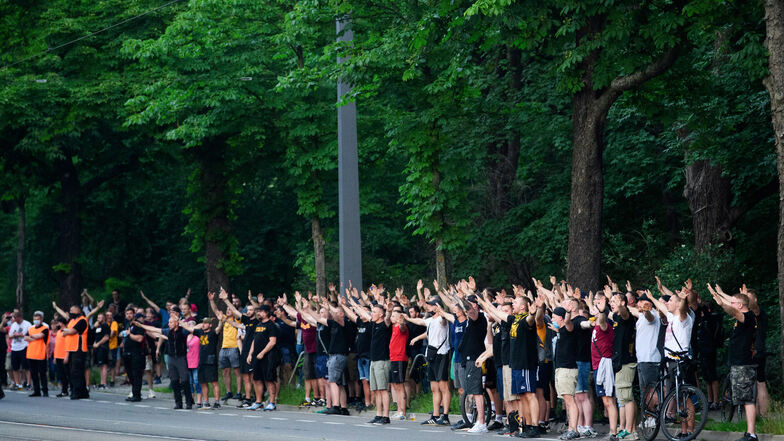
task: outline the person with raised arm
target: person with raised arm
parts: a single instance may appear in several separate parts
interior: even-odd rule
[[[749,299],[746,294],[738,293],[732,296],[727,296],[717,284],[713,287],[708,283],[708,288],[716,303],[730,316],[736,320],[729,338],[728,357],[730,364],[730,372],[729,376],[731,384],[733,405],[744,406],[747,426],[747,430],[738,441],[757,441],[758,437],[755,430],[756,416],[757,368],[753,361],[753,351],[757,329],[757,323],[755,314],[749,310]]]
[[[278,329],[272,320],[272,315],[270,307],[263,304],[256,309],[257,321],[246,362],[252,366],[252,377],[256,400],[248,409],[252,411],[262,408],[262,401],[265,385],[269,393],[269,401],[264,411],[276,411],[276,403],[277,353],[274,349],[277,342]]]
[[[448,413],[451,400],[451,393],[449,385],[451,346],[450,345],[449,323],[444,316],[437,295],[425,302],[428,315],[425,319],[404,316],[407,321],[414,324],[426,327],[426,332],[422,335],[427,338],[428,345],[426,349],[425,356],[428,362],[428,374],[432,395],[433,411],[431,417],[421,425],[433,425],[450,426]],[[413,338],[411,344],[415,343]]]
[[[169,359],[169,372],[171,388],[174,395],[175,405],[174,409],[183,409],[182,395],[185,394],[186,409],[192,409],[194,402],[190,384],[190,374],[187,363],[187,337],[195,327],[191,324],[184,321],[180,321],[176,315],[171,315],[166,328],[157,328],[140,323],[139,319],[134,320],[134,324],[147,331],[152,333],[155,337],[161,336],[165,337]]]
[[[629,307],[630,313],[636,317],[635,353],[637,360],[637,373],[640,390],[647,403],[652,406],[658,404],[658,397],[653,391],[659,375],[659,364],[661,363],[662,355],[657,345],[661,326],[661,320],[658,313],[653,310],[654,306],[651,293],[647,291],[638,298],[636,308]],[[656,421],[651,416],[640,424],[655,425]]]
[[[244,398],[237,407],[242,408],[250,407],[253,403],[251,398],[253,389],[252,376],[252,366],[247,361],[256,326],[258,322],[255,303],[251,303],[246,306],[246,313],[244,314],[230,301],[228,294],[222,287],[219,294],[219,299],[224,303],[226,310],[226,315],[232,317],[244,326],[245,334],[243,341],[242,350],[239,351],[239,365],[240,375],[244,386],[245,394]],[[215,293],[208,293],[208,299],[213,312],[218,310],[215,300]],[[248,295],[249,299],[252,298],[250,289]],[[226,322],[232,326],[236,323]],[[237,393],[240,392],[238,387]]]

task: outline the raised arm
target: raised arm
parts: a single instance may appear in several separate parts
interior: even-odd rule
[[[409,315],[404,315],[404,319],[410,323],[421,326],[426,326],[425,320],[420,318],[415,318],[407,316]]]
[[[106,301],[102,300],[97,303],[96,307],[91,310],[86,316],[86,319],[90,320],[89,319],[99,312],[100,309],[104,306],[105,302]]]
[[[55,301],[53,301],[52,304],[53,308],[60,316],[64,318],[68,318],[69,316],[70,315],[58,307]]]
[[[158,305],[145,296],[145,295],[142,290],[139,290],[141,297],[156,313],[160,313],[160,309],[161,309]]]
[[[133,324],[141,328],[146,331],[154,333],[162,334],[163,332],[162,328],[158,328],[151,326],[143,324],[133,319],[132,324]]]
[[[237,319],[242,319],[243,315],[241,312],[234,307],[229,299],[228,294],[222,287],[218,297],[223,301],[227,308],[227,314],[232,314]]]
[[[728,314],[737,320],[742,323],[745,322],[745,317],[743,313],[738,309],[733,306],[729,303],[725,302],[721,295],[713,288],[708,283],[708,288],[711,294],[718,305]]]

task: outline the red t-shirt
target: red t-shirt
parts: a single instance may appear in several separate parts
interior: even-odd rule
[[[406,326],[403,330],[397,325],[392,325],[392,333],[389,345],[390,353],[390,361],[407,361],[408,359],[406,351],[409,332]]]
[[[597,371],[601,358],[611,358],[613,349],[614,333],[612,322],[608,322],[607,330],[603,331],[600,326],[596,325],[593,329],[591,336],[591,353],[592,369]]]

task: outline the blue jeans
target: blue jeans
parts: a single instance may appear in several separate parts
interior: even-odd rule
[[[198,368],[189,368],[189,374],[190,382],[192,393],[197,394],[201,394],[201,389],[200,384],[198,380]]]
[[[577,385],[574,393],[584,393],[588,392],[589,388],[589,379],[591,371],[591,362],[583,362],[577,361],[578,372]]]

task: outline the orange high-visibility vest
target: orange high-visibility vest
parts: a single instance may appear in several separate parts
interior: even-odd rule
[[[80,350],[83,352],[87,352],[87,334],[89,326],[85,326],[85,331],[81,334],[74,334],[65,336],[65,345],[68,352],[74,352]],[[76,324],[81,320],[87,322],[85,317],[81,316],[76,319],[70,320],[67,326],[67,328],[71,329],[75,328]],[[81,350],[80,347],[80,341],[81,343]]]
[[[29,342],[26,352],[26,358],[32,360],[46,360],[48,353],[48,337],[36,339]],[[31,337],[43,334],[44,330],[48,329],[47,324],[42,324],[36,327],[31,327],[27,334]]]
[[[68,352],[66,346],[66,336],[61,328],[57,333],[55,340],[55,344],[54,357],[56,359],[61,359],[61,360],[66,358]]]

